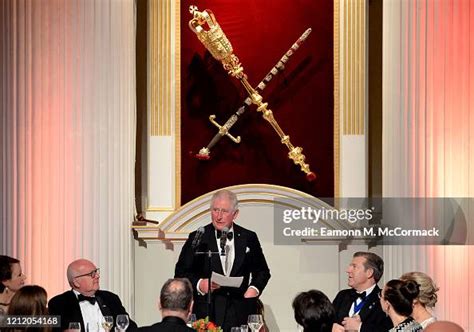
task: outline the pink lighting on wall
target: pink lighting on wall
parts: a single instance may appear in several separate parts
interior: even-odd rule
[[[133,214],[133,178],[135,106],[134,0],[71,1],[55,0],[2,0],[0,4],[0,61],[2,76],[0,80],[1,153],[0,246],[1,252],[20,258],[29,283],[44,285],[50,297],[69,288],[65,273],[67,264],[78,257],[84,257],[94,260],[104,272],[103,285],[121,292],[127,304],[130,299],[130,274],[122,274],[119,280],[111,278],[113,271],[129,270],[131,237],[129,227]]]
[[[384,121],[384,192],[385,196],[474,197],[474,60],[474,6],[470,0],[414,1],[384,1]],[[392,258],[401,253],[406,259],[396,268],[405,271],[416,269],[429,272],[439,284],[441,289],[436,312],[439,318],[456,321],[469,331],[474,331],[474,246],[456,246],[420,247],[389,249]],[[474,221],[473,207],[466,207],[464,212],[470,222]]]

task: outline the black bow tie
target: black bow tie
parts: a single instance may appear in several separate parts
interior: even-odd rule
[[[352,295],[353,301],[357,300],[359,298],[363,301],[366,297],[366,293],[365,291],[361,293],[357,293],[354,289],[354,291]]]
[[[79,294],[78,296],[78,300],[79,302],[86,301],[90,302],[93,306],[96,302],[98,300],[94,297],[84,296],[83,294]]]
[[[228,232],[227,234],[227,238],[230,242],[233,238],[233,232]],[[222,234],[222,231],[218,230],[216,230],[217,238],[221,238]]]

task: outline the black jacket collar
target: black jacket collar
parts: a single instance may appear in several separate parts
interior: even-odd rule
[[[180,325],[186,326],[186,322],[181,318],[176,316],[167,316],[162,319],[162,322],[171,323],[175,324]]]

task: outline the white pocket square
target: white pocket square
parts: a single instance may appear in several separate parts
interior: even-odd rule
[[[246,253],[250,252],[250,248],[248,247],[246,247],[246,249],[245,253]]]

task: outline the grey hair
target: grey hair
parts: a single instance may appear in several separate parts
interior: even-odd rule
[[[235,193],[229,190],[226,189],[222,189],[215,192],[212,197],[210,207],[212,211],[214,201],[221,198],[226,198],[230,201],[232,206],[232,210],[235,211],[238,209],[238,201],[237,197]]]
[[[75,272],[73,268],[73,263],[72,263],[68,265],[67,270],[67,278],[70,285],[72,285],[72,282],[75,276]]]
[[[185,311],[189,310],[191,303],[193,299],[193,291],[192,286],[189,280],[185,278],[176,278],[174,279],[168,279],[163,286],[160,293],[160,300],[161,308],[169,310]]]

